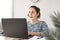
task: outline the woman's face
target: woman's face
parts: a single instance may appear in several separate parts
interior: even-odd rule
[[[30,8],[29,10],[29,14],[30,18],[39,18],[37,16],[39,15],[34,8]]]

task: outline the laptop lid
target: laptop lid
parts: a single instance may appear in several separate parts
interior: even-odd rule
[[[2,24],[4,35],[4,36],[9,37],[18,38],[22,38],[27,39],[28,37],[28,32],[27,27],[27,23],[25,18],[3,18],[2,20]]]

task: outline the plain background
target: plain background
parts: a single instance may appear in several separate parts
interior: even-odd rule
[[[49,14],[53,14],[53,11],[57,11],[56,12],[60,10],[60,0],[40,0],[39,2],[35,3],[31,2],[31,0],[0,0],[0,30],[2,30],[1,25],[1,18],[13,18],[11,17],[18,18],[26,18],[28,22],[29,18],[27,15],[29,12],[29,7],[32,5],[34,5],[40,8],[41,10],[41,16],[40,20],[46,21],[45,22],[49,25],[47,26],[51,29],[54,28],[54,27],[51,20],[49,16],[51,15]]]

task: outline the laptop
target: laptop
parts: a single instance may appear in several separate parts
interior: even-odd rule
[[[28,32],[27,27],[27,23],[25,18],[2,18],[2,26],[4,34],[4,36],[8,37],[19,38],[28,39]]]

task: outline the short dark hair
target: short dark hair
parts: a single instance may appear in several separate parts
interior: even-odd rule
[[[35,9],[37,13],[39,13],[38,17],[39,19],[41,14],[40,13],[40,8],[36,6],[30,6],[30,8],[34,8]]]

